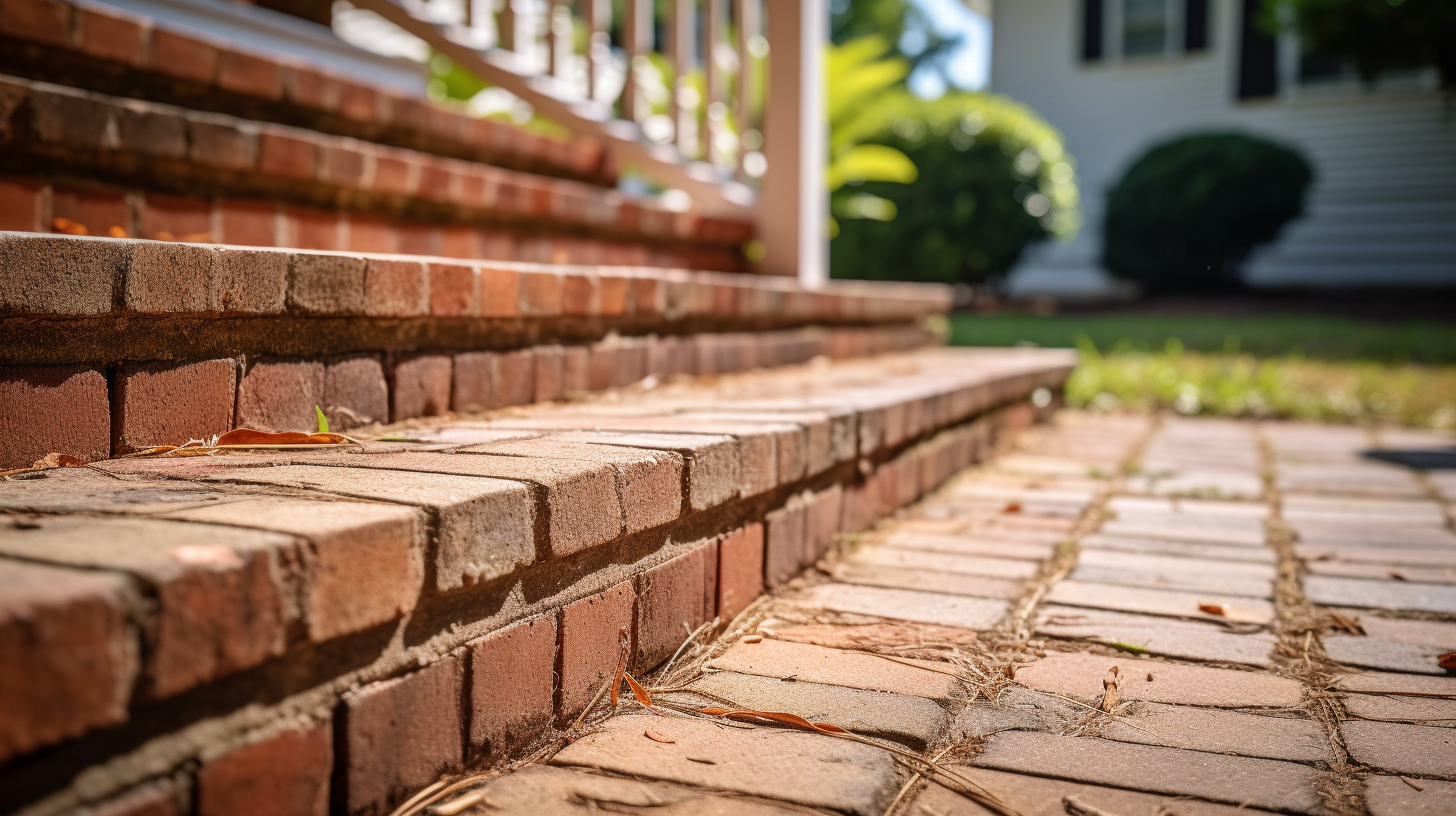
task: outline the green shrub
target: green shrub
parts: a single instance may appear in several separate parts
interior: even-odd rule
[[[908,184],[870,182],[842,188],[831,201],[840,231],[831,244],[831,271],[835,278],[885,279],[975,283],[1008,272],[1028,244],[1051,236],[1070,237],[1081,224],[1072,158],[1063,150],[1060,134],[1030,110],[1002,96],[982,93],[952,93],[935,100],[922,100],[902,90],[847,126],[856,133],[835,133],[835,138],[857,138],[902,150],[918,168],[918,179]]]
[[[1314,175],[1309,163],[1294,149],[1234,132],[1187,135],[1156,146],[1137,159],[1108,194],[1102,264],[1115,276],[1137,282],[1152,291],[1204,291],[1234,289],[1242,285],[1242,266],[1253,249],[1274,239],[1287,223],[1302,214],[1304,195]]]

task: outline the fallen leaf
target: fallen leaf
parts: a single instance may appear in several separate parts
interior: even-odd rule
[[[1147,682],[1153,682],[1155,678],[1153,672],[1148,672],[1146,676]]]
[[[1389,571],[1389,577],[1395,580],[1402,581],[1408,581],[1407,577],[1402,573],[1397,571]]]
[[[1072,796],[1067,796],[1062,799],[1063,809],[1068,816],[1115,816],[1110,812],[1087,804]]]
[[[57,217],[52,220],[51,226],[54,231],[66,234],[81,236],[89,235],[89,231],[85,225],[69,219],[61,217]]]
[[[1104,688],[1104,692],[1098,706],[1099,710],[1105,713],[1110,713],[1117,704],[1119,696],[1120,668],[1115,665],[1109,668],[1102,681]]]
[[[349,440],[339,434],[327,433],[309,434],[298,432],[265,432],[252,429],[240,428],[223,434],[217,441],[214,447],[223,448],[238,448],[310,445],[318,446],[347,444]]]
[[[1227,606],[1223,604],[1211,603],[1199,603],[1199,610],[1207,614],[1223,617],[1228,617],[1229,613]]]
[[[1022,503],[1018,501],[1013,501],[1008,503],[1003,507],[1002,512],[1008,514],[1012,514],[1021,513],[1023,509]]]
[[[1330,611],[1329,615],[1332,627],[1346,632],[1353,635],[1365,636],[1366,632],[1360,623],[1358,618],[1352,618]]]
[[[33,463],[32,468],[51,468],[74,467],[85,467],[86,461],[72,455],[53,452],[38,460]]]
[[[832,724],[820,722],[812,722],[798,715],[790,713],[741,709],[735,710],[714,707],[702,708],[700,713],[712,716],[719,716],[742,721],[769,721],[827,734],[847,734],[852,733],[843,728]]]
[[[108,228],[107,233],[109,237],[122,239],[130,237],[127,230],[118,225],[113,225]]]
[[[717,765],[716,761],[705,757],[701,757],[687,756],[686,759],[693,762],[710,765]]]
[[[1424,786],[1415,780],[1404,776],[1398,776],[1402,781],[1417,791],[1424,791]]]
[[[624,672],[623,677],[627,682],[632,691],[634,696],[638,703],[645,707],[651,707],[654,703],[645,688],[641,686],[639,682],[628,673]]]
[[[629,648],[629,637],[627,629],[619,629],[619,660],[610,692],[610,703],[613,710],[617,709],[619,698],[619,689],[626,672]]]
[[[643,732],[645,737],[659,743],[670,744],[674,744],[675,740],[653,730],[649,729]]]
[[[1456,652],[1450,652],[1438,655],[1437,662],[1439,667],[1448,671],[1456,671]]]
[[[759,635],[750,635],[741,639],[742,643],[751,644],[755,644],[762,641],[763,637]]]

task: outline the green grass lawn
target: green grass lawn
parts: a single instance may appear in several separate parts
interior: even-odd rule
[[[1318,316],[1098,315],[1041,317],[1011,314],[990,316],[956,315],[950,323],[952,345],[1075,347],[1081,351],[1081,365],[1067,384],[1068,404],[1095,409],[1174,410],[1190,415],[1261,416],[1332,422],[1389,423],[1438,428],[1456,428],[1456,325],[1428,322],[1390,323]]]

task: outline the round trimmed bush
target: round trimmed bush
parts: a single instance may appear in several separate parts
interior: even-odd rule
[[[1303,213],[1304,196],[1314,176],[1309,162],[1296,149],[1239,133],[1209,133],[1184,136],[1155,146],[1135,161],[1108,194],[1102,263],[1115,276],[1140,283],[1146,291],[1185,292],[1229,290],[1243,287],[1243,265],[1254,248],[1274,240],[1285,225]]]

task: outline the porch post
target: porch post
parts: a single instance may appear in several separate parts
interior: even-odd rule
[[[807,287],[821,287],[828,277],[827,248],[827,194],[824,184],[827,138],[821,52],[827,39],[827,9],[824,0],[766,0],[765,22],[769,46],[766,108],[763,127],[767,171],[763,179],[758,209],[758,234],[766,250],[760,269],[765,273],[797,277]]]

